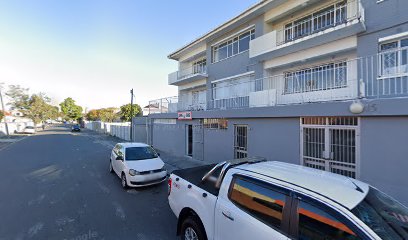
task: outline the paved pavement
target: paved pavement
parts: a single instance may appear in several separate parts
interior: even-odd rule
[[[120,185],[120,179],[114,175],[108,172],[108,165],[110,150],[118,139],[89,131],[85,131],[81,133],[71,133],[68,128],[56,127],[21,139],[0,150],[0,159],[1,163],[0,174],[0,239],[144,239],[175,239],[176,219],[168,205],[167,198],[167,186],[165,182],[156,186],[137,189],[123,190]],[[170,169],[200,165],[202,163],[189,159],[180,159],[174,158],[163,152],[162,156]]]

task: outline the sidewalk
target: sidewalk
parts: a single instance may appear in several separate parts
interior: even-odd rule
[[[208,163],[193,159],[194,158],[184,156],[184,157],[175,156],[167,152],[162,151],[158,150],[158,153],[160,153],[160,157],[165,163],[168,174],[175,170],[207,165]],[[94,140],[94,142],[103,145],[111,150],[117,143],[124,142],[128,142],[128,141],[111,136],[100,133],[87,129],[81,129],[81,133],[77,133],[80,135],[84,135]]]

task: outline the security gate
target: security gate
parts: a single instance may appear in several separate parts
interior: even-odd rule
[[[193,157],[194,159],[204,161],[204,130],[202,122],[202,120],[200,120],[198,124],[193,125],[193,150]]]
[[[301,161],[302,165],[343,175],[354,178],[358,177],[359,147],[359,118],[355,117],[309,117],[305,118],[301,118]]]
[[[246,125],[234,125],[234,158],[238,159],[242,158],[246,158],[248,154],[247,147],[247,140],[248,126]]]

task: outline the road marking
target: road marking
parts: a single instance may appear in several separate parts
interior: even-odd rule
[[[28,230],[28,235],[31,239],[34,236],[43,228],[44,224],[41,222],[39,222],[37,223]]]
[[[115,212],[116,216],[122,218],[120,219],[125,220],[126,216],[124,211],[122,207],[121,207],[119,203],[115,202],[113,202],[113,204],[115,208]]]

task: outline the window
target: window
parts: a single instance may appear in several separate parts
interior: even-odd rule
[[[333,239],[342,239],[349,240],[360,239],[344,222],[328,212],[323,210],[320,208],[308,203],[303,201],[299,201],[299,204],[297,209],[299,225],[298,223],[298,239],[302,240],[306,240]]]
[[[115,154],[119,156],[123,156],[122,150],[122,146],[119,144],[117,144],[114,148],[114,150]]]
[[[226,119],[204,119],[204,123],[203,124],[204,128],[211,129],[227,129],[228,127],[228,120]]]
[[[154,119],[154,123],[157,124],[176,124],[176,119]]]
[[[315,67],[300,70],[293,72],[289,72],[285,73],[285,94],[289,94],[307,92],[314,91],[327,90],[337,88],[347,87],[347,62],[340,62],[338,63],[332,63]]]
[[[130,161],[143,160],[147,159],[158,158],[158,154],[156,152],[153,148],[148,146],[149,147],[130,147],[126,148],[126,161]]]
[[[245,51],[249,50],[249,42],[255,38],[255,29],[252,29],[237,36],[223,42],[217,45],[212,47],[212,62],[216,62],[233,56]]]
[[[229,194],[229,199],[241,209],[257,219],[274,228],[280,231],[283,220],[283,213],[285,205],[286,194],[282,192],[274,190],[269,186],[260,182],[257,182],[239,177],[234,178]]]
[[[388,240],[397,240],[408,239],[408,209],[390,197],[374,188],[370,187],[367,195],[364,200],[355,207],[352,211],[355,215],[381,237],[381,239]]]
[[[203,60],[199,60],[193,63],[193,74],[201,73],[205,73],[206,71],[206,59],[201,59]]]
[[[285,35],[285,42],[291,41],[323,30],[330,27],[347,22],[347,6],[345,1],[344,1],[329,6],[325,8],[306,16],[285,25],[284,31]]]
[[[408,38],[406,39],[402,39],[391,42],[380,44],[380,52],[379,54],[381,66],[380,69],[380,73],[381,77],[388,77],[403,74],[408,74],[408,57],[407,53],[408,49]]]
[[[226,80],[224,81],[220,81],[212,84],[213,94],[213,98],[214,100],[219,99],[225,99],[246,96],[248,96],[251,89],[254,89],[254,84],[255,84],[253,80],[254,76],[255,75],[251,74],[249,75],[243,76]]]

